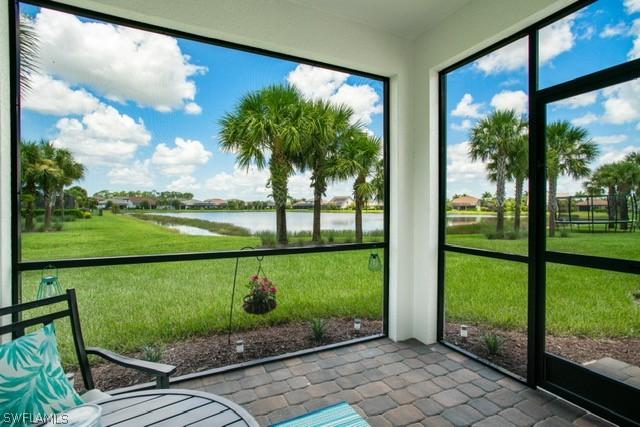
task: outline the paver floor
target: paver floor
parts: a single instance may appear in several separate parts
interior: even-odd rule
[[[242,405],[264,426],[341,401],[347,401],[373,426],[559,426],[612,426],[577,407],[542,391],[531,389],[504,375],[442,345],[424,345],[414,340],[396,343],[386,338],[369,342],[294,358],[180,383],[178,387],[196,389],[222,395]]]

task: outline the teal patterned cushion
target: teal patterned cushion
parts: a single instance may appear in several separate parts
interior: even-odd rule
[[[42,417],[58,413],[83,403],[81,399],[65,376],[61,363],[53,323],[41,329],[9,342],[0,346],[0,418],[0,425],[18,426],[42,419]]]

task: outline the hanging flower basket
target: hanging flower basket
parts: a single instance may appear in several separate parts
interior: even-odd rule
[[[243,307],[246,312],[252,314],[264,314],[269,312],[276,308],[277,304],[276,298],[277,288],[266,276],[253,275],[250,279],[248,284],[249,294],[244,297]]]

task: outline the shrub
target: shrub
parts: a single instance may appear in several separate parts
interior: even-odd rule
[[[84,211],[80,209],[65,209],[64,211],[65,221],[67,217],[74,218],[82,219],[83,217]],[[33,210],[34,218],[43,218],[45,211],[43,208],[38,208]],[[54,209],[52,213],[53,213],[53,217],[58,217],[62,216],[62,210],[58,209]],[[27,213],[27,209],[22,209],[21,212],[22,216],[26,217]]]
[[[63,228],[63,222],[59,221],[54,221],[56,222],[52,223],[51,229],[54,231],[61,231]]]
[[[150,346],[145,346],[141,348],[142,357],[144,360],[152,362],[159,362],[162,358],[164,351],[164,346],[160,345],[148,345]]]
[[[266,247],[275,247],[277,242],[275,233],[270,231],[261,231],[256,233],[256,236],[260,238],[261,242],[261,246]]]
[[[560,235],[561,238],[566,238],[570,237],[570,233],[569,232],[565,230],[561,230],[559,235]]]
[[[83,218],[86,219],[91,219],[92,217],[92,213],[89,211],[84,211],[83,214]]]
[[[485,346],[487,351],[490,356],[501,354],[504,344],[504,339],[495,333],[491,332],[484,334],[481,338]]]
[[[312,334],[312,338],[317,342],[321,342],[325,340],[326,336],[326,328],[327,324],[325,320],[320,318],[315,318],[310,321],[310,326]]]

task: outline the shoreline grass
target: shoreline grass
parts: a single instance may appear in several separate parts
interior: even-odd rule
[[[127,214],[139,220],[150,221],[164,225],[185,225],[210,231],[214,233],[226,236],[250,236],[251,232],[246,228],[229,223],[216,222],[207,220],[190,218],[149,214],[132,213],[134,214]]]

